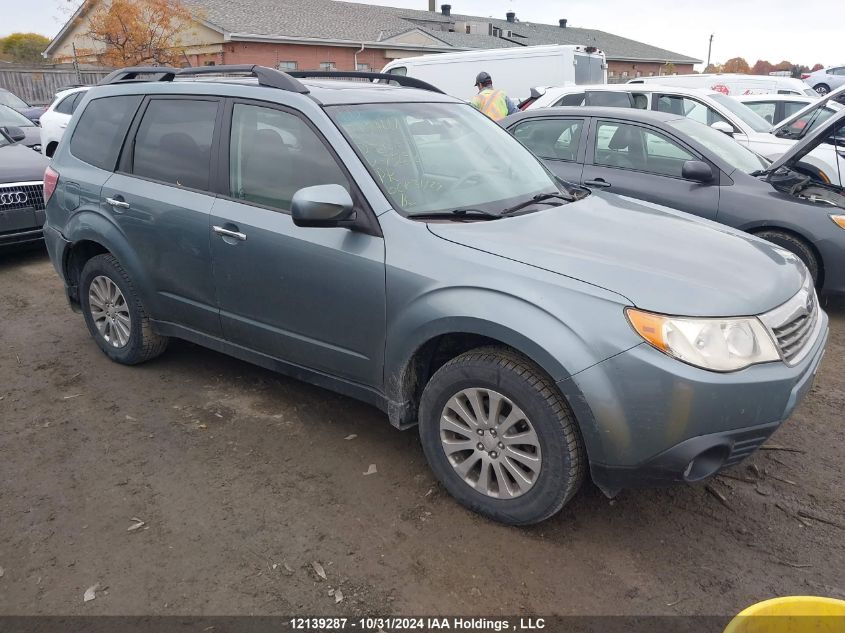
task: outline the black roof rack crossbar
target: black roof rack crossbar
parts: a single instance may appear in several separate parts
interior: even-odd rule
[[[110,73],[105,77],[99,81],[97,85],[106,85],[124,82],[141,81],[147,81],[139,78],[140,75],[147,75],[158,74],[162,75],[157,81],[172,81],[179,69],[163,66],[159,67],[153,66],[138,66],[118,69]]]
[[[179,77],[202,75],[235,74],[245,74],[254,76],[260,85],[303,94],[309,93],[309,89],[296,79],[284,72],[259,65],[221,65],[217,66],[206,66],[178,69],[175,74]]]
[[[407,87],[416,88],[441,94],[445,94],[443,91],[428,83],[415,78],[400,75],[372,72],[348,71],[304,71],[290,71],[286,73],[292,77],[301,78],[341,78],[360,79],[379,80],[396,83],[402,86]]]

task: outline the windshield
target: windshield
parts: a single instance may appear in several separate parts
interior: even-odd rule
[[[755,132],[769,132],[772,127],[767,121],[758,115],[745,105],[731,97],[720,93],[710,93],[709,96],[715,101],[731,112],[739,118]]]
[[[687,135],[707,148],[734,168],[748,174],[767,168],[770,162],[732,139],[725,134],[707,126],[690,119],[680,119],[667,123],[672,127]]]
[[[16,109],[22,109],[29,108],[29,105],[15,95],[5,90],[0,90],[0,105],[4,105]]]
[[[466,209],[499,214],[511,205],[534,195],[560,191],[553,178],[533,155],[501,127],[466,104],[446,103],[387,103],[328,107],[327,111],[354,147],[396,210],[406,215],[425,214]]]
[[[14,126],[19,127],[32,127],[35,125],[29,119],[7,106],[0,105],[0,127]]]

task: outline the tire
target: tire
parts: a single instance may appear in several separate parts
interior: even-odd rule
[[[820,95],[825,95],[829,93],[830,89],[828,85],[827,84],[821,83],[813,87],[814,90]]]
[[[111,360],[124,365],[133,365],[145,362],[162,354],[167,347],[168,339],[153,332],[148,315],[136,293],[130,277],[117,259],[112,254],[102,254],[92,258],[84,265],[79,282],[79,300],[88,330],[100,348]],[[109,319],[109,313],[114,317]]]
[[[815,253],[809,245],[802,239],[788,233],[772,230],[755,233],[756,236],[771,242],[788,250],[800,258],[809,270],[813,280],[814,284],[818,287],[820,279],[820,263]]]
[[[585,475],[586,459],[583,443],[573,414],[550,378],[534,363],[517,353],[503,348],[487,347],[467,352],[450,361],[436,372],[424,389],[420,405],[419,432],[424,452],[435,476],[456,500],[469,509],[496,521],[511,525],[528,525],[542,521],[556,514],[577,492]],[[450,407],[461,401],[475,411],[467,394],[484,393],[476,402],[481,405],[483,423],[472,427]],[[499,424],[489,423],[491,405],[500,396],[504,397],[496,419]],[[527,455],[539,458],[537,472],[529,472],[521,465]],[[510,437],[530,438],[536,449]],[[516,468],[524,474],[519,483],[512,474]],[[455,420],[460,423],[460,432],[453,432]],[[445,440],[449,442],[451,456],[447,456]],[[507,421],[520,419],[520,413],[525,417],[515,424]],[[459,473],[458,468],[468,469],[465,475]],[[478,436],[478,427],[483,427],[484,434]],[[456,449],[459,445],[468,447],[460,452]],[[477,480],[469,484],[467,478]]]

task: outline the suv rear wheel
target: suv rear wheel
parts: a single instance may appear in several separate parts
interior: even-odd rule
[[[163,353],[169,340],[153,332],[146,312],[134,289],[128,274],[117,259],[108,253],[91,258],[85,265],[80,276],[79,299],[86,324],[92,336],[104,353],[115,362],[128,365],[142,363]]]
[[[420,407],[419,430],[424,451],[434,474],[450,493],[464,506],[497,521],[513,525],[527,525],[547,519],[559,511],[575,494],[583,480],[586,463],[582,442],[572,413],[553,383],[540,368],[524,357],[507,349],[492,347],[469,351],[450,361],[436,372],[424,390]]]

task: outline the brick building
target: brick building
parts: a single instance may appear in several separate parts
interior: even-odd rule
[[[629,78],[664,74],[668,68],[677,73],[688,73],[699,60],[599,30],[569,27],[565,18],[555,25],[523,22],[512,12],[498,19],[452,13],[450,5],[442,5],[439,11],[413,10],[331,0],[182,0],[197,16],[195,22],[186,26],[180,38],[187,64],[198,65],[255,63],[285,69],[379,70],[389,61],[408,56],[440,52],[551,44],[577,44],[596,47],[607,53],[609,81],[623,81]],[[45,56],[61,62],[72,59],[73,43],[78,50],[97,50],[97,44],[86,40],[87,16],[97,4],[109,0],[87,0],[48,46]]]

